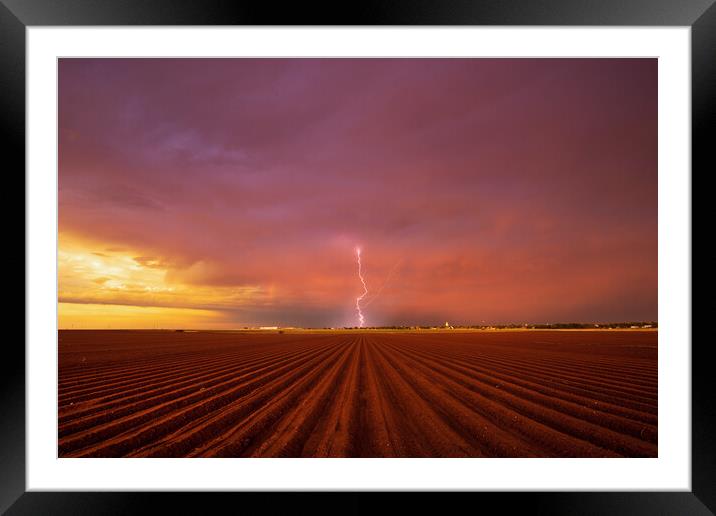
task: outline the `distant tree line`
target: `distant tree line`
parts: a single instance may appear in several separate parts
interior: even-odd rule
[[[519,324],[512,323],[508,324],[476,325],[454,325],[450,327],[453,329],[482,329],[486,330],[491,329],[592,329],[596,328],[607,329],[646,328],[658,328],[658,323],[655,321],[634,321],[630,322],[590,323],[573,322],[565,323],[537,323],[533,324],[529,323]],[[436,329],[446,329],[445,326],[435,325],[437,326],[391,326],[369,327],[360,328],[358,327],[348,327],[344,329],[356,330],[358,329],[391,330],[402,330],[419,329],[423,330]]]
[[[640,321],[636,322],[623,322],[601,323],[559,323],[537,324],[527,324],[520,327],[534,329],[580,329],[599,328],[612,329],[635,328],[657,328],[658,326],[657,322],[653,321],[645,322]]]

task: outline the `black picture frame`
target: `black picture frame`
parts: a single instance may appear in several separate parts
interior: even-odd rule
[[[3,147],[4,176],[20,177],[25,165],[25,28],[35,26],[90,25],[546,25],[640,25],[691,26],[692,120],[692,177],[716,170],[710,137],[716,123],[716,0],[492,0],[488,1],[444,0],[367,1],[329,4],[288,3],[279,7],[270,2],[203,0],[0,0],[0,143]],[[363,513],[385,505],[385,496],[377,493],[286,493],[277,499],[276,494],[242,493],[133,493],[25,492],[25,354],[19,338],[4,341],[0,382],[0,511],[10,514],[129,514],[155,511],[159,502],[163,511],[181,514],[215,512],[224,505],[231,512],[261,507],[274,513],[282,509],[316,512]],[[707,360],[709,342],[692,339],[692,492],[670,492],[470,493],[453,496],[448,503],[467,503],[478,509],[497,504],[501,513],[526,512],[541,514],[656,514],[703,515],[716,513],[716,405],[712,401],[711,363]],[[401,494],[402,512],[415,508],[445,511],[446,498],[417,493],[409,498]],[[25,266],[17,252],[7,259],[10,267]],[[5,219],[18,226],[16,211]]]

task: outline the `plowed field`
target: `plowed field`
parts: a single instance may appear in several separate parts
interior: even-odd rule
[[[60,457],[626,457],[657,457],[657,331],[486,331],[464,332],[446,330],[434,332],[265,332],[63,331],[59,333],[58,443]]]

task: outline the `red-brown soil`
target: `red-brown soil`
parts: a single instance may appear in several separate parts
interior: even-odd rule
[[[461,332],[448,330],[435,332],[270,332],[68,331],[59,332],[58,443],[60,457],[619,457],[657,457],[657,331],[549,331]]]

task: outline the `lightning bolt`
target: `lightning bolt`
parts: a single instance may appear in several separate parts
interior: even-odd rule
[[[365,280],[362,274],[361,255],[361,251],[360,247],[356,247],[355,251],[356,255],[357,262],[358,268],[358,275],[363,287],[364,291],[360,296],[356,298],[356,309],[358,314],[359,324],[359,328],[363,327],[365,320],[361,308],[360,303],[368,293],[368,290],[366,285]]]

